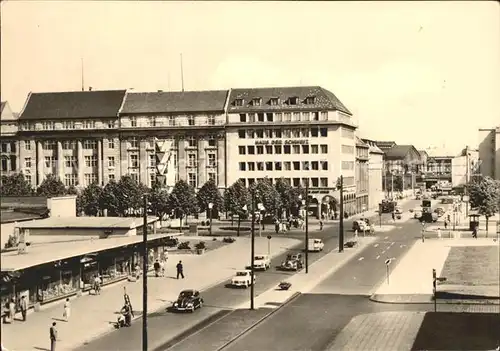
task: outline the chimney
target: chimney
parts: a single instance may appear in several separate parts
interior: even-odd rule
[[[93,90],[91,89],[93,89],[90,85],[88,90],[91,91]]]

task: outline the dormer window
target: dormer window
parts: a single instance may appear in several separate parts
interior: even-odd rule
[[[260,106],[261,104],[262,99],[260,98],[254,98],[252,101],[252,105],[255,106]]]
[[[307,105],[311,105],[315,103],[315,98],[316,100],[315,96],[308,96],[306,99],[306,103]]]
[[[236,106],[241,106],[239,107],[243,106],[243,101],[244,103],[243,99],[239,98],[237,99],[235,99],[234,104]]]
[[[290,97],[289,100],[289,104],[292,105],[297,105],[298,103],[298,97]]]
[[[279,103],[279,98],[275,97],[271,98],[270,99],[270,105],[273,106],[277,106]]]

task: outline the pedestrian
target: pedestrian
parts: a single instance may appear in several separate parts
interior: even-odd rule
[[[16,304],[14,299],[13,298],[10,300],[9,307],[9,311],[11,323],[13,323],[13,322],[15,318],[16,308]]]
[[[160,268],[161,274],[160,272],[161,277],[165,277],[165,266],[166,262],[162,260],[160,263]]]
[[[472,237],[476,239],[477,239],[477,228],[476,225],[473,229],[472,233]]]
[[[177,271],[177,278],[178,280],[180,275],[184,280],[183,267],[182,261],[178,261],[180,262],[176,265]]]
[[[27,317],[27,304],[26,297],[24,294],[21,298],[20,304],[20,308],[22,316],[22,320],[25,321],[26,321]]]
[[[160,268],[161,268],[158,258],[154,263],[155,277],[159,277],[160,275]]]
[[[354,236],[356,240],[358,237],[358,230],[356,229],[354,233]]]
[[[275,233],[278,234],[280,229],[280,224],[278,220],[276,220],[275,225]]]
[[[375,231],[373,223],[371,223],[370,226],[370,234],[373,235],[374,235]]]
[[[446,219],[444,222],[444,227],[446,231],[448,225],[448,221]]]
[[[395,212],[392,212],[392,219],[394,223],[395,221]]]
[[[320,229],[321,230],[323,230],[323,220],[321,220],[319,221]]]
[[[438,239],[441,239],[441,229],[439,228],[438,227],[437,232]]]
[[[69,321],[71,308],[70,307],[70,302],[69,298],[66,298],[66,300],[64,304],[64,306],[63,319],[64,317],[66,322],[68,322]]]
[[[126,287],[124,287],[124,304],[130,306],[130,310],[132,317],[134,317],[134,313],[133,308],[131,304],[130,298],[126,290]]]
[[[53,322],[51,327],[50,328],[50,338],[51,346],[50,350],[53,351],[57,350],[56,349],[56,342],[58,338],[58,332],[56,328],[56,322]]]
[[[140,277],[141,273],[141,269],[138,263],[134,266],[136,267],[134,268],[136,280],[138,280]]]
[[[95,295],[100,295],[101,284],[101,280],[99,274],[96,274],[94,280],[94,289]]]

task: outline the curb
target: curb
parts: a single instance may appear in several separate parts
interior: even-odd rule
[[[288,298],[285,302],[275,309],[272,309],[271,311],[249,327],[248,327],[238,334],[232,339],[216,350],[216,351],[220,351],[225,349],[243,336],[263,322],[284,307],[298,298],[301,294],[300,292],[295,292],[292,296]]]
[[[439,300],[435,303],[438,305],[447,305],[451,304],[456,305],[478,305],[497,306],[500,304],[495,301],[491,300],[486,300],[483,302],[479,302],[482,300],[471,300],[459,299]],[[387,304],[429,304],[434,304],[434,300],[432,300],[432,295],[422,295],[425,296],[429,296],[430,300],[422,301],[414,301],[392,300],[388,300],[390,299],[385,300],[377,298],[376,294],[374,294],[369,297],[369,300],[376,303]]]

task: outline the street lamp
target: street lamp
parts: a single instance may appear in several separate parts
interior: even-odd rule
[[[339,232],[339,253],[343,252],[344,246],[344,210],[343,189],[343,177],[342,175],[338,178],[337,183],[337,189],[338,189],[340,193],[339,198],[340,196],[340,213]]]
[[[256,199],[255,188],[250,196],[252,196],[251,201],[251,214],[252,218],[251,227],[251,262],[250,266],[251,270],[251,275],[250,279],[251,283],[250,288],[250,310],[254,310],[255,306],[254,305],[254,299],[255,295],[254,286],[254,267],[255,245],[255,217],[256,203]],[[245,204],[244,209],[246,210],[247,206]]]
[[[147,283],[148,261],[148,255],[147,241],[148,243],[147,232],[148,220],[147,216],[148,200],[148,196],[146,193],[143,198],[143,262],[143,313],[142,336],[142,347],[143,351],[148,351],[148,320],[147,316],[148,306],[148,287]]]
[[[263,219],[263,213],[261,212],[265,211],[265,208],[262,203],[258,203],[257,206],[257,207],[259,211],[259,219],[260,223],[259,228],[259,236],[260,238],[262,233]]]
[[[271,254],[271,242],[272,236],[270,235],[267,236],[268,242],[268,255],[270,258]]]
[[[303,196],[299,195],[299,199],[305,207],[305,273],[308,274],[308,255],[309,249],[308,251],[309,233],[309,225],[308,227],[309,221],[308,223],[309,215],[309,185],[307,181],[306,184],[306,196],[305,194],[306,199],[302,201],[302,197]]]
[[[212,233],[212,211],[214,204],[210,202],[209,204],[208,202],[209,216],[209,234],[211,237]]]

